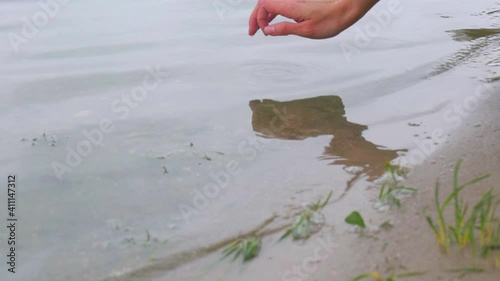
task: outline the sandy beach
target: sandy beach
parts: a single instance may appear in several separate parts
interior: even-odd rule
[[[492,176],[478,185],[465,189],[464,196],[469,203],[477,202],[482,194],[491,188],[496,192],[500,191],[498,184],[500,176],[500,126],[497,121],[500,116],[500,90],[498,82],[496,86],[491,85],[491,96],[465,119],[463,124],[448,139],[445,146],[438,149],[421,164],[414,167],[405,183],[409,186],[416,187],[420,190],[416,195],[408,200],[401,209],[391,212],[390,216],[395,226],[391,232],[381,234],[378,240],[363,243],[350,243],[349,249],[360,254],[360,262],[352,271],[361,272],[379,271],[389,275],[393,271],[417,271],[426,272],[424,276],[409,278],[403,280],[472,280],[491,281],[498,280],[500,273],[492,268],[491,263],[475,262],[468,250],[460,251],[455,250],[450,254],[444,254],[437,245],[436,240],[425,219],[426,215],[436,211],[434,204],[434,188],[437,180],[440,180],[440,190],[443,197],[452,191],[453,175],[453,169],[459,160],[463,160],[460,175],[460,181],[465,182],[488,173]],[[460,273],[450,274],[449,271],[462,268],[470,268],[475,266],[487,269],[482,273],[474,273],[462,276]],[[341,274],[338,279],[333,277],[332,280],[348,280],[349,276]],[[452,219],[452,213],[447,213],[447,219]],[[382,255],[381,252],[385,244],[387,248]]]

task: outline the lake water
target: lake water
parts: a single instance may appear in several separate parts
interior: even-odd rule
[[[370,210],[374,192],[368,188],[383,174],[386,160],[413,166],[437,148],[465,119],[466,112],[477,107],[468,98],[487,89],[488,81],[499,80],[500,6],[499,1],[401,1],[396,12],[389,10],[384,0],[353,28],[333,39],[318,41],[294,37],[247,36],[247,19],[256,1],[166,0],[67,0],[44,11],[35,0],[0,2],[0,82],[2,86],[0,112],[0,171],[18,174],[17,205],[18,273],[8,275],[2,261],[1,280],[99,280],[125,273],[123,280],[279,280],[286,268],[301,261],[315,247],[307,244],[292,249],[290,240],[277,247],[268,235],[261,255],[275,257],[258,259],[243,271],[231,269],[226,262],[218,263],[220,245],[273,217],[268,229],[279,231],[297,209],[333,191],[333,203],[325,208],[327,225],[335,225],[338,233],[346,230],[342,219],[354,209]],[[8,231],[3,226],[0,231],[1,249],[7,248]],[[0,190],[2,217],[6,217],[6,188]],[[226,5],[227,10],[215,9],[214,3]],[[462,115],[457,106],[466,108]]]

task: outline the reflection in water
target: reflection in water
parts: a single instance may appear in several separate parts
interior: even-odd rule
[[[461,42],[470,42],[466,46],[452,55],[443,62],[437,65],[429,76],[429,78],[446,72],[454,68],[463,63],[467,62],[469,67],[474,67],[482,69],[485,69],[485,66],[497,67],[500,65],[500,61],[498,55],[500,51],[499,45],[500,39],[500,29],[461,29],[459,30],[450,30],[449,32],[454,40]],[[495,74],[496,72],[493,68],[490,73]]]
[[[398,150],[386,150],[368,141],[362,136],[362,132],[369,127],[349,122],[345,116],[344,106],[340,97],[336,96],[322,96],[313,98],[281,102],[270,100],[256,100],[250,101],[250,107],[253,113],[252,120],[253,130],[263,137],[290,140],[301,140],[311,137],[315,137],[323,135],[334,135],[329,145],[325,147],[324,154],[319,158],[325,160],[332,160],[331,165],[342,165],[346,171],[355,176],[347,183],[348,190],[355,181],[365,175],[370,182],[381,176],[385,170],[385,162],[398,157]]]
[[[497,2],[495,6],[477,15],[483,18],[487,18],[494,24],[489,28],[475,28],[448,30],[453,40],[460,42],[467,42],[469,43],[442,63],[436,66],[434,70],[429,77],[435,76],[450,70],[463,63],[467,62],[469,67],[474,67],[482,69],[487,66],[486,70],[490,72],[494,76],[487,80],[487,82],[493,82],[497,80],[497,69],[488,69],[488,67],[495,68],[500,66],[500,61],[499,56],[500,50],[499,46],[500,40],[500,28],[498,28],[499,11],[498,6]]]
[[[448,31],[452,34],[452,38],[457,41],[472,41],[477,39],[494,35],[500,34],[500,29],[496,28],[492,29],[484,28],[480,28],[478,29],[466,29],[454,30]]]

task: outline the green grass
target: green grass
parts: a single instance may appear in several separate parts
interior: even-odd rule
[[[401,177],[405,177],[407,173],[407,169],[400,167],[393,167],[390,162],[386,162],[386,172],[389,176],[389,178],[383,182],[378,196],[378,200],[383,203],[391,206],[395,205],[399,207],[401,204],[400,200],[396,196],[402,192],[414,192],[418,191],[414,188],[404,186],[398,178],[397,176]]]
[[[226,247],[223,251],[223,259],[233,254],[233,261],[237,259],[240,255],[243,256],[243,261],[244,263],[249,261],[256,257],[260,251],[261,246],[261,242],[260,238],[254,237],[243,239],[238,239],[233,242]]]
[[[321,203],[321,199],[318,199],[318,201],[310,206],[309,208],[310,210],[315,212],[317,211],[321,211],[328,203],[331,198],[333,191],[330,191],[330,192],[326,198],[323,202],[324,203]]]
[[[498,194],[494,194],[491,189],[483,194],[480,200],[470,207],[465,201],[461,193],[465,188],[478,183],[488,178],[489,174],[484,175],[473,179],[461,185],[458,180],[461,163],[460,160],[455,167],[453,175],[453,190],[441,203],[439,199],[439,181],[436,182],[434,199],[437,212],[436,219],[426,215],[426,220],[436,236],[437,242],[447,253],[451,245],[455,245],[460,248],[471,247],[475,256],[479,248],[484,257],[490,256],[495,247],[500,241],[500,223],[496,215],[496,207],[498,204]],[[451,207],[454,220],[451,224],[447,223],[444,212]],[[498,256],[494,258],[498,261]],[[500,263],[500,259],[497,263]]]
[[[280,237],[280,241],[291,235],[293,236],[293,240],[304,239],[308,239],[312,233],[314,226],[315,228],[314,216],[318,215],[322,210],[328,203],[331,197],[333,192],[331,191],[322,203],[320,199],[315,203],[303,210],[300,214],[294,221],[291,227]]]
[[[490,233],[490,229],[483,232],[486,233],[484,240],[480,241],[482,245],[481,252],[481,256],[484,258],[493,258],[496,268],[500,267],[500,221],[495,217],[496,223],[496,227],[492,228]]]
[[[422,275],[425,273],[419,272],[410,272],[399,274],[392,274],[386,278],[382,277],[378,272],[370,272],[372,273],[368,273],[362,274],[354,278],[352,281],[357,281],[364,280],[369,278],[373,280],[380,281],[397,281],[403,278]]]
[[[465,267],[467,268],[462,268],[450,270],[450,272],[457,273],[480,273],[484,272],[484,269],[475,267]]]
[[[485,272],[485,270],[481,268],[475,267],[464,267],[466,268],[461,268],[449,270],[449,272],[453,273],[457,273],[459,274],[458,278],[462,278],[467,275],[472,274],[476,274]]]

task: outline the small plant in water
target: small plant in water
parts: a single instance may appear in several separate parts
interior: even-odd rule
[[[293,240],[301,239],[305,239],[309,238],[312,233],[318,228],[318,222],[321,210],[327,205],[332,195],[332,192],[330,192],[326,199],[322,203],[320,199],[317,202],[303,210],[300,214],[295,220],[292,225],[279,240],[282,240],[292,234]]]
[[[386,278],[384,278],[377,272],[370,272],[372,273],[368,273],[362,274],[354,278],[352,281],[357,281],[364,280],[369,278],[373,280],[380,281],[397,281],[403,278],[422,275],[425,273],[419,272],[411,272],[399,274],[392,274]]]
[[[459,278],[463,278],[465,275],[472,274],[483,273],[484,271],[484,269],[476,267],[465,267],[467,268],[462,268],[450,270],[450,272],[455,273],[460,273]]]
[[[254,237],[243,239],[238,239],[233,242],[226,247],[223,251],[223,259],[233,254],[233,261],[237,259],[241,254],[243,257],[243,263],[247,262],[251,260],[257,256],[260,250],[261,242],[260,238]]]
[[[470,208],[469,206],[460,195],[464,188],[475,184],[489,177],[488,174],[474,179],[464,184],[459,184],[458,177],[461,161],[455,166],[453,178],[453,190],[441,203],[439,200],[439,181],[436,182],[435,193],[434,199],[437,211],[437,218],[426,217],[427,222],[435,233],[438,244],[447,252],[451,244],[456,245],[462,248],[470,245],[475,255],[478,248],[481,249],[481,255],[486,258],[495,253],[495,263],[500,267],[500,259],[497,253],[492,251],[500,249],[500,222],[496,214],[496,207],[498,204],[498,194],[493,194],[491,189],[482,195],[481,199]],[[454,224],[448,224],[444,216],[444,212],[451,203],[453,206]]]
[[[355,211],[345,218],[345,222],[349,224],[357,226],[361,228],[361,229],[365,229],[366,227],[366,225],[363,218],[359,212]]]
[[[395,205],[399,207],[401,204],[400,198],[408,193],[414,192],[418,191],[414,188],[408,187],[402,185],[401,180],[397,177],[405,177],[407,173],[407,169],[400,167],[393,167],[390,162],[386,162],[386,173],[389,177],[389,179],[383,181],[381,189],[378,196],[378,201],[383,204],[389,205],[390,206]]]
[[[490,258],[493,259],[495,267],[500,268],[500,220],[498,217],[494,217],[494,210],[492,213],[490,221],[486,223],[480,222],[478,227],[480,232],[479,243],[481,246],[481,257],[488,259]]]

